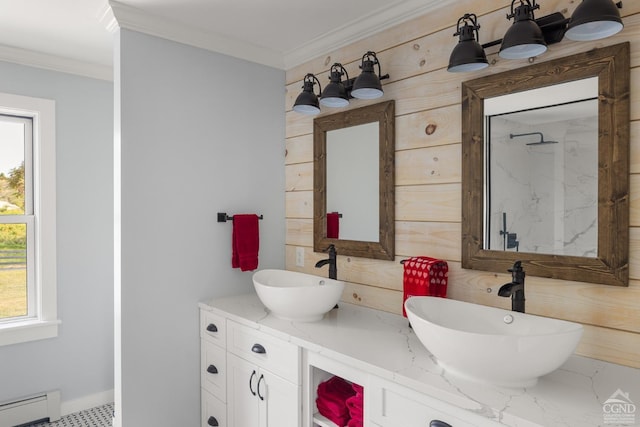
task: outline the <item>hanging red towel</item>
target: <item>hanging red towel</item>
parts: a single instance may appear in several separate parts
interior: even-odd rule
[[[253,214],[235,214],[233,218],[232,247],[232,268],[241,268],[241,271],[249,271],[257,269],[258,265],[259,235],[259,219],[257,215]]]
[[[404,267],[403,286],[404,290],[403,309],[403,316],[407,317],[404,307],[404,301],[411,296],[431,296],[446,297],[448,281],[448,265],[446,261],[423,256],[409,258],[404,261]]]
[[[339,237],[339,226],[340,214],[337,212],[331,212],[327,214],[327,238],[331,238],[338,239]]]

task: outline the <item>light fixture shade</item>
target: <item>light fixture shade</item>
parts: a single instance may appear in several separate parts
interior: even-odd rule
[[[612,0],[584,0],[575,10],[569,22],[565,35],[568,39],[578,41],[588,41],[602,39],[614,35],[623,29],[623,25],[617,5]]]
[[[360,75],[355,80],[351,89],[351,96],[360,99],[374,99],[382,97],[384,93],[382,89],[381,79],[389,78],[388,74],[381,76],[381,68],[375,52],[369,51],[363,55],[360,67],[362,71]],[[375,73],[374,65],[378,65],[378,74]]]
[[[303,90],[297,97],[292,110],[302,114],[311,115],[319,114],[320,110],[318,98],[313,90],[316,78],[312,74],[308,74],[304,79]]]
[[[457,31],[460,37],[459,41],[451,53],[448,68],[448,72],[467,72],[480,70],[488,67],[488,61],[483,48],[475,38],[474,34],[480,26],[466,24]]]
[[[507,31],[504,36],[500,50],[499,56],[506,59],[522,59],[537,56],[543,53],[548,49],[542,31],[534,19],[533,12],[534,7],[527,1],[527,3],[521,3],[510,16],[514,16],[514,23]]]
[[[327,85],[322,93],[320,98],[320,102],[323,106],[332,107],[343,107],[349,105],[347,93],[343,83],[339,82],[332,82]]]
[[[382,86],[380,80],[374,71],[374,62],[367,60],[363,62],[362,68],[362,72],[355,80],[351,93],[352,96],[359,99],[375,99],[383,96]]]
[[[341,64],[335,63],[330,70],[330,83],[325,88],[320,97],[320,104],[329,107],[344,107],[349,105],[349,96],[347,89],[342,81],[342,76],[346,71]],[[347,76],[347,82],[348,80],[348,74]]]

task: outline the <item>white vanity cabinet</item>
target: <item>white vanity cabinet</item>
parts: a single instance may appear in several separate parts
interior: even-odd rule
[[[633,396],[640,396],[640,370],[575,356],[560,369],[540,379],[537,386],[525,389],[511,389],[480,385],[442,370],[401,316],[343,302],[319,321],[306,323],[285,321],[269,314],[255,293],[213,299],[201,303],[202,387],[202,427],[336,427],[315,410],[318,385],[335,375],[363,387],[363,427],[536,427],[560,425],[590,427],[602,426],[603,401],[618,389]]]
[[[260,331],[229,320],[227,324],[227,423],[228,427],[299,427],[301,414],[300,381],[300,352],[299,347]]]

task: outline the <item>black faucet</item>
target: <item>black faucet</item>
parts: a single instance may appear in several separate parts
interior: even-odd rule
[[[329,253],[329,258],[318,261],[315,265],[316,268],[319,268],[329,263],[329,278],[332,279],[337,280],[337,262],[336,260],[337,256],[336,247],[332,244],[324,251]]]
[[[511,269],[507,270],[512,273],[512,281],[500,287],[498,295],[502,297],[506,297],[511,296],[512,302],[512,311],[525,313],[525,294],[524,290],[525,282],[525,273],[520,261],[516,261]]]

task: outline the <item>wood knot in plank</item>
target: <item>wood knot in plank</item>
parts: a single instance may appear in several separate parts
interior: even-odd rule
[[[434,134],[437,128],[437,125],[435,124],[430,124],[425,127],[425,132],[427,135],[431,135]]]

